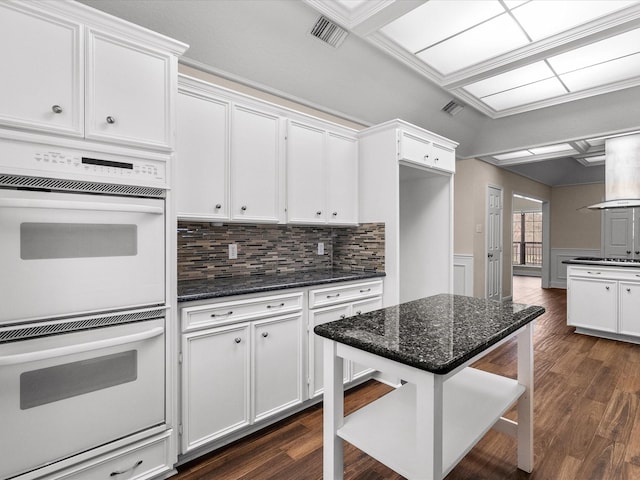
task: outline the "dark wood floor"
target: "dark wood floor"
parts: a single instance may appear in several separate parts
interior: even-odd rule
[[[514,301],[545,306],[547,311],[536,323],[534,342],[535,354],[535,471],[529,475],[516,469],[515,441],[506,435],[490,431],[445,479],[450,480],[493,480],[510,479],[557,480],[640,480],[640,346],[574,334],[573,329],[566,326],[566,297],[564,289],[540,289],[540,280],[532,277],[514,277]],[[315,406],[247,438],[182,466],[173,480],[259,480],[263,479],[294,480],[317,480],[322,478],[322,406]],[[345,480],[399,480],[403,478],[350,445],[345,443]],[[516,343],[512,342],[497,349],[478,363],[476,367],[515,378]],[[388,392],[390,388],[374,380],[346,394],[345,414]]]

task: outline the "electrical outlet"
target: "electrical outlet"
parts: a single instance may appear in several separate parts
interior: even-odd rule
[[[237,244],[230,244],[228,245],[229,253],[229,259],[237,259]]]
[[[324,255],[324,243],[319,241],[317,251],[318,255]]]

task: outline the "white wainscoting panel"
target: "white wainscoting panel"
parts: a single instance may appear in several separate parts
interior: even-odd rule
[[[600,249],[574,249],[552,248],[550,254],[550,288],[566,288],[567,284],[567,276],[566,278],[567,265],[562,263],[564,260],[568,260],[577,257],[585,256],[598,257],[602,255]]]
[[[454,269],[454,289],[453,293],[462,295],[473,296],[473,255],[469,254],[454,254],[454,259],[453,263]]]

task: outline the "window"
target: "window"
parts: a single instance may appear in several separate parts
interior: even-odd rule
[[[542,212],[538,211],[531,212],[523,211],[518,211],[513,213],[513,238],[512,259],[513,265],[519,265],[542,266]]]

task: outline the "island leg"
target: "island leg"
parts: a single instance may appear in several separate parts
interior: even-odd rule
[[[443,377],[425,371],[416,382],[416,449],[418,456],[418,467],[421,473],[418,478],[422,480],[441,480],[443,468]]]
[[[531,473],[533,469],[534,460],[533,439],[533,399],[534,389],[533,336],[533,322],[527,325],[518,335],[517,339],[518,345],[518,366],[517,379],[519,383],[525,387],[525,391],[519,399],[517,406],[518,417],[517,436],[517,451],[518,468],[526,472]]]
[[[323,480],[342,480],[344,475],[343,441],[337,434],[337,430],[343,425],[344,415],[343,370],[343,359],[336,354],[337,342],[327,339],[323,339],[323,379],[324,387],[323,410]]]

